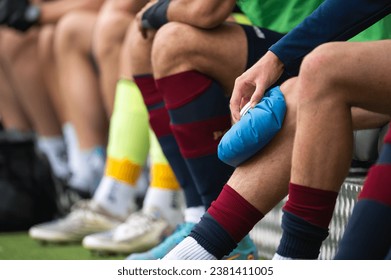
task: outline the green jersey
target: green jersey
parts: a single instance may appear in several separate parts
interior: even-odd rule
[[[369,41],[386,39],[390,39],[391,37],[391,15],[387,16],[370,27],[363,31],[359,34],[351,39],[350,41]]]
[[[253,25],[273,30],[274,31],[282,33],[287,33],[297,25],[323,2],[323,0],[238,0],[237,4],[243,12],[249,19]]]
[[[324,0],[238,0],[237,4],[253,25],[273,30],[282,33],[287,33],[302,21],[316,9]],[[351,39],[351,41],[364,41],[386,39],[391,39],[391,15],[389,15],[372,26]]]

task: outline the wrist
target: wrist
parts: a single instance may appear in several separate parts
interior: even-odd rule
[[[276,70],[280,70],[282,72],[284,69],[284,64],[277,55],[273,52],[269,50],[264,56],[268,64],[272,65]]]
[[[22,32],[27,31],[29,28],[38,23],[41,15],[41,11],[40,6],[31,4],[26,0],[17,0],[19,1],[11,0],[14,2],[7,2],[11,3],[9,7],[9,14],[6,22],[9,28],[13,28]]]
[[[170,1],[171,0],[160,0],[146,10],[142,16],[142,24],[144,28],[149,29],[159,29],[160,27],[168,22],[167,16],[167,12]]]
[[[31,25],[38,23],[41,15],[41,10],[39,6],[37,5],[33,5],[33,4],[28,6],[25,12],[25,18],[26,22],[33,24]]]

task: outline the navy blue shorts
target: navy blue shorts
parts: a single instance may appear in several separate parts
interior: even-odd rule
[[[271,45],[272,45],[284,36],[285,34],[272,31],[264,28],[253,26],[245,25],[239,24],[244,30],[247,38],[248,46],[248,54],[246,68],[247,69],[254,65],[269,49]],[[284,73],[276,84],[279,84],[285,80],[290,77]]]

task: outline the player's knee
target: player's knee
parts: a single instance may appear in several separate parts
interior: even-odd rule
[[[138,28],[137,24],[132,24],[128,29],[122,46],[121,53],[121,57],[128,57],[130,60],[132,65],[139,65],[139,64],[143,65],[145,64],[150,65],[150,50],[153,43],[154,38],[151,33],[147,38],[144,38]],[[149,60],[146,61],[146,52]]]
[[[55,31],[55,27],[52,25],[46,25],[41,28],[39,36],[39,48],[41,53],[50,53],[52,50],[54,41]]]
[[[301,91],[298,97],[299,99],[304,98],[303,100],[307,100],[310,98],[319,98],[327,92],[324,87],[326,87],[335,84],[335,80],[338,78],[335,73],[334,68],[337,62],[336,61],[337,58],[336,53],[338,50],[338,46],[334,43],[328,43],[318,47],[305,57],[303,61],[300,69],[299,80],[303,87],[307,88],[311,88],[312,90]]]
[[[20,44],[21,44],[17,39],[16,41],[15,35],[10,32],[12,31],[2,29],[1,44],[1,46],[0,51],[1,51],[0,55],[2,58],[2,60],[7,61],[11,60],[10,58],[14,57],[17,53],[16,49],[18,49]]]
[[[93,46],[94,54],[98,60],[103,60],[112,56],[114,52],[120,48],[122,44],[126,31],[128,25],[130,20],[128,16],[124,14],[120,13],[112,13],[107,15],[103,18],[99,20],[96,25],[95,32],[96,35],[94,39]]]
[[[293,78],[289,79],[283,83],[280,87],[281,92],[283,93],[287,109],[286,117],[286,121],[285,122],[290,125],[295,125],[296,117],[296,111],[299,99],[298,95],[299,93],[295,89],[295,87],[298,81],[298,80],[297,76]]]
[[[62,48],[67,49],[72,46],[72,48],[77,47],[77,42],[79,41],[80,37],[81,28],[80,28],[83,24],[85,18],[83,12],[73,12],[68,14],[61,18],[57,25],[56,29],[55,44],[57,50]]]
[[[295,106],[297,103],[297,99],[299,98],[295,95],[297,95],[297,91],[294,90],[295,87],[298,80],[298,78],[296,77],[286,80],[284,83],[281,84],[280,89],[284,96],[287,106]]]
[[[2,40],[1,47],[1,56],[4,57],[5,62],[11,65],[19,58],[21,54],[26,54],[28,50],[36,47],[38,36],[37,32],[28,33],[28,34],[16,32],[14,30],[6,28],[2,30],[2,34],[1,39]]]
[[[183,61],[189,61],[191,54],[192,56],[191,47],[192,45],[190,41],[192,28],[185,24],[172,22],[165,25],[156,33],[153,45],[152,52],[152,61],[155,71],[165,71],[162,69],[168,69],[171,67],[178,66],[178,62]],[[185,58],[187,59],[180,59]]]

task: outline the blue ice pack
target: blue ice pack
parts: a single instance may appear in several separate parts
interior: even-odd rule
[[[218,158],[229,165],[236,167],[262,149],[276,134],[281,128],[286,112],[286,105],[284,97],[278,86],[267,91],[264,96],[258,104],[241,117],[240,121],[233,125],[228,132],[224,135],[219,144],[218,149]]]

